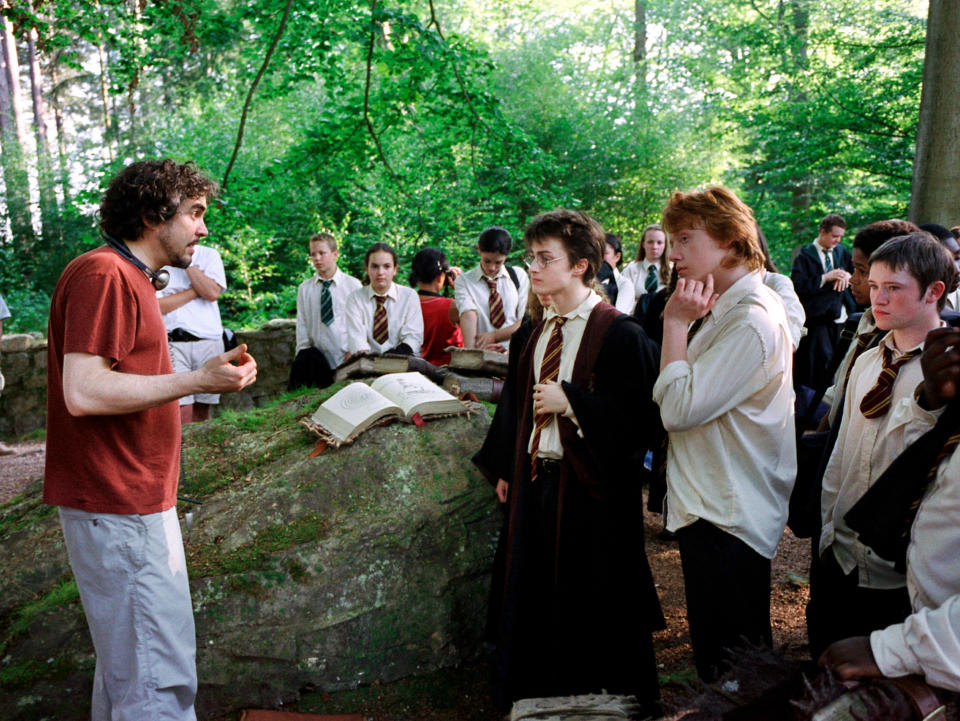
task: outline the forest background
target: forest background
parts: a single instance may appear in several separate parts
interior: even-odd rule
[[[782,272],[789,272],[792,249],[813,239],[819,217],[831,211],[845,215],[849,228],[908,213],[924,64],[926,0],[554,0],[550,2],[469,0],[0,0],[3,25],[0,82],[0,214],[0,289],[14,313],[4,331],[45,331],[50,292],[66,262],[98,244],[95,210],[108,177],[133,160],[165,156],[194,161],[224,188],[208,215],[210,242],[221,250],[231,286],[220,302],[227,326],[240,327],[295,314],[296,286],[310,274],[305,241],[314,231],[330,229],[341,241],[341,267],[360,278],[363,252],[373,241],[386,241],[399,250],[403,278],[413,254],[427,244],[443,248],[454,263],[472,267],[477,234],[488,225],[504,225],[519,243],[524,226],[536,213],[562,206],[583,209],[624,239],[625,261],[633,257],[643,226],[657,221],[670,192],[719,182],[735,188],[753,208]]]

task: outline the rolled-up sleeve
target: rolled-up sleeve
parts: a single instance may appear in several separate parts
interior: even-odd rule
[[[960,594],[948,598],[940,607],[934,609],[924,608],[911,615],[903,622],[872,633],[870,638],[871,648],[880,671],[887,677],[899,677],[914,674],[922,674],[928,683],[937,687],[960,691]]]

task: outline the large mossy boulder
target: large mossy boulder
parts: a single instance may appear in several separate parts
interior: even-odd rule
[[[316,441],[298,422],[331,393],[299,395],[267,408],[240,414],[228,413],[214,421],[186,428],[184,442],[181,516],[190,510],[194,519],[186,543],[197,629],[200,719],[247,706],[269,707],[294,700],[303,688],[338,690],[425,673],[475,657],[481,646],[491,565],[500,519],[491,490],[468,461],[487,429],[490,416],[482,409],[468,416],[433,421],[422,428],[400,423],[370,430],[352,445],[310,457]],[[0,581],[0,702],[9,719],[85,718],[94,657],[54,512],[40,504],[38,483],[0,510],[0,543],[6,559]]]

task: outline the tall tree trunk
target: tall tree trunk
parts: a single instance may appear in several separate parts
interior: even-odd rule
[[[918,223],[938,223],[949,227],[960,222],[960,115],[957,111],[960,93],[960,0],[930,0],[927,24],[926,46],[909,218]]]
[[[30,255],[35,237],[29,203],[29,182],[25,159],[23,124],[20,95],[19,64],[16,45],[9,20],[6,16],[0,16],[0,57],[2,61],[3,87],[0,91],[0,114],[4,118],[0,127],[2,134],[2,161],[8,213],[15,247],[26,258]]]
[[[112,164],[114,157],[112,142],[114,133],[112,131],[112,119],[108,94],[106,68],[106,63],[105,50],[101,39],[98,34],[97,50],[100,69],[99,82],[103,116],[104,138],[103,144],[107,154],[107,158]]]
[[[647,55],[646,51],[647,33],[646,0],[635,0],[634,37],[634,45],[632,57],[634,65],[635,81],[638,97],[645,97],[647,82]]]
[[[61,196],[65,206],[70,200],[69,174],[66,153],[65,125],[62,105],[60,95],[60,90],[58,64],[58,58],[55,53],[49,64],[49,70],[51,79],[52,91],[50,96],[53,109],[57,139],[59,178],[61,189]]]
[[[36,29],[31,29],[28,34],[27,53],[36,144],[37,169],[42,235],[48,247],[54,242],[58,215],[57,200],[55,191],[50,150],[48,141],[43,99],[42,78],[36,50]]]
[[[795,79],[799,79],[808,66],[809,21],[810,23],[808,0],[790,0],[790,33],[784,53],[789,55],[786,59]],[[804,172],[793,180],[791,191],[791,236],[802,243],[810,233],[810,217],[812,180],[808,172]],[[808,97],[804,88],[795,82],[790,85],[789,100],[791,105],[798,113],[802,113],[808,103]]]

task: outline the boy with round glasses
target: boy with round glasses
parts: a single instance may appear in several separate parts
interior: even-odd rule
[[[517,379],[518,431],[509,515],[504,592],[497,636],[497,701],[502,706],[521,698],[607,692],[634,695],[641,701],[640,719],[657,710],[659,691],[651,634],[665,625],[644,550],[641,487],[642,457],[624,451],[636,436],[662,433],[650,393],[657,370],[657,350],[635,320],[602,301],[591,287],[604,254],[604,231],[597,222],[582,213],[560,209],[534,218],[525,234],[533,293],[552,299],[541,323],[536,326],[519,359]],[[641,418],[648,428],[609,423],[627,414]]]

